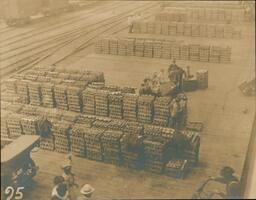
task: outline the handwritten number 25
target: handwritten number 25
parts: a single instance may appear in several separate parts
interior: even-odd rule
[[[21,190],[25,189],[23,188],[25,187],[18,187],[16,191],[15,196],[14,195],[15,189],[12,187],[10,186],[5,189],[5,194],[7,194],[7,199],[5,200],[12,200],[14,196],[14,198],[15,200],[19,200],[23,198],[23,194]]]

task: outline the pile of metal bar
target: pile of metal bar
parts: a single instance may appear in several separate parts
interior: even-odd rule
[[[153,124],[161,126],[167,126],[168,124],[170,113],[170,109],[171,97],[157,97],[154,102],[154,115]]]
[[[105,90],[96,90],[95,95],[95,114],[99,116],[103,116],[107,117],[109,114],[108,98],[109,92]]]
[[[145,123],[152,123],[153,117],[153,103],[155,98],[154,96],[146,95],[140,95],[138,99],[138,122]]]
[[[75,156],[85,157],[86,153],[85,143],[84,138],[85,134],[89,131],[86,130],[91,126],[88,126],[84,124],[75,124],[72,128],[71,132],[70,133],[70,138],[71,150],[72,154],[77,155]]]
[[[55,140],[55,151],[56,151],[60,153],[68,153],[70,150],[70,142],[69,138],[70,136],[70,132],[71,126],[70,128],[70,123],[64,122],[53,123],[53,133]]]
[[[123,117],[123,94],[122,96],[121,92],[110,92],[108,96],[109,108],[109,117],[113,118],[122,119]]]

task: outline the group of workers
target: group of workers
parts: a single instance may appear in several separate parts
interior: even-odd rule
[[[140,13],[135,13],[137,14],[132,14],[128,16],[128,21],[129,33],[132,33],[133,31],[133,23],[139,21],[141,18],[142,20],[142,14]]]
[[[80,190],[80,195],[77,197],[75,197],[74,187],[78,188],[79,186],[75,181],[75,176],[73,172],[72,171],[72,159],[71,155],[68,155],[67,159],[68,159],[62,166],[63,173],[62,176],[56,176],[53,181],[54,185],[51,196],[51,200],[86,200],[91,199],[93,193],[95,189],[90,185],[88,184],[83,185],[81,189]]]
[[[161,84],[167,82],[173,86],[174,86],[173,89],[170,94],[173,98],[170,107],[170,112],[169,127],[171,127],[175,129],[179,129],[184,125],[186,124],[187,108],[187,98],[183,91],[183,80],[189,76],[189,72],[187,72],[176,64],[176,60],[174,59],[172,63],[169,67],[166,74],[165,69],[161,69],[160,73],[154,73],[152,77],[148,77],[144,79],[144,81],[141,85],[141,87],[139,93],[141,95],[148,95],[161,96],[160,87]],[[189,70],[189,67],[186,68]]]

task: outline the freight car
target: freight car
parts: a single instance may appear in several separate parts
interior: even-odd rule
[[[30,22],[30,17],[39,13],[42,13],[47,16],[65,11],[69,9],[69,1],[67,0],[1,0],[0,3],[0,8],[1,18],[3,18],[7,25],[11,26],[14,25],[18,25],[25,24],[29,22]]]

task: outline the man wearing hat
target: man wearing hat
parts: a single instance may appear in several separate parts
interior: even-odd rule
[[[95,189],[90,185],[89,184],[85,184],[81,189],[80,192],[81,194],[78,198],[77,196],[77,200],[86,200],[91,199],[92,193],[93,193]]]
[[[170,116],[171,114],[169,121],[169,126],[175,129],[179,128],[178,127],[177,115],[179,110],[180,110],[179,100],[180,99],[176,97],[176,98],[173,99],[170,106]]]
[[[181,93],[177,95],[177,97],[179,100],[179,109],[177,113],[177,120],[179,125],[179,129],[181,125],[184,126],[186,125],[187,115],[187,96],[183,93]]]

